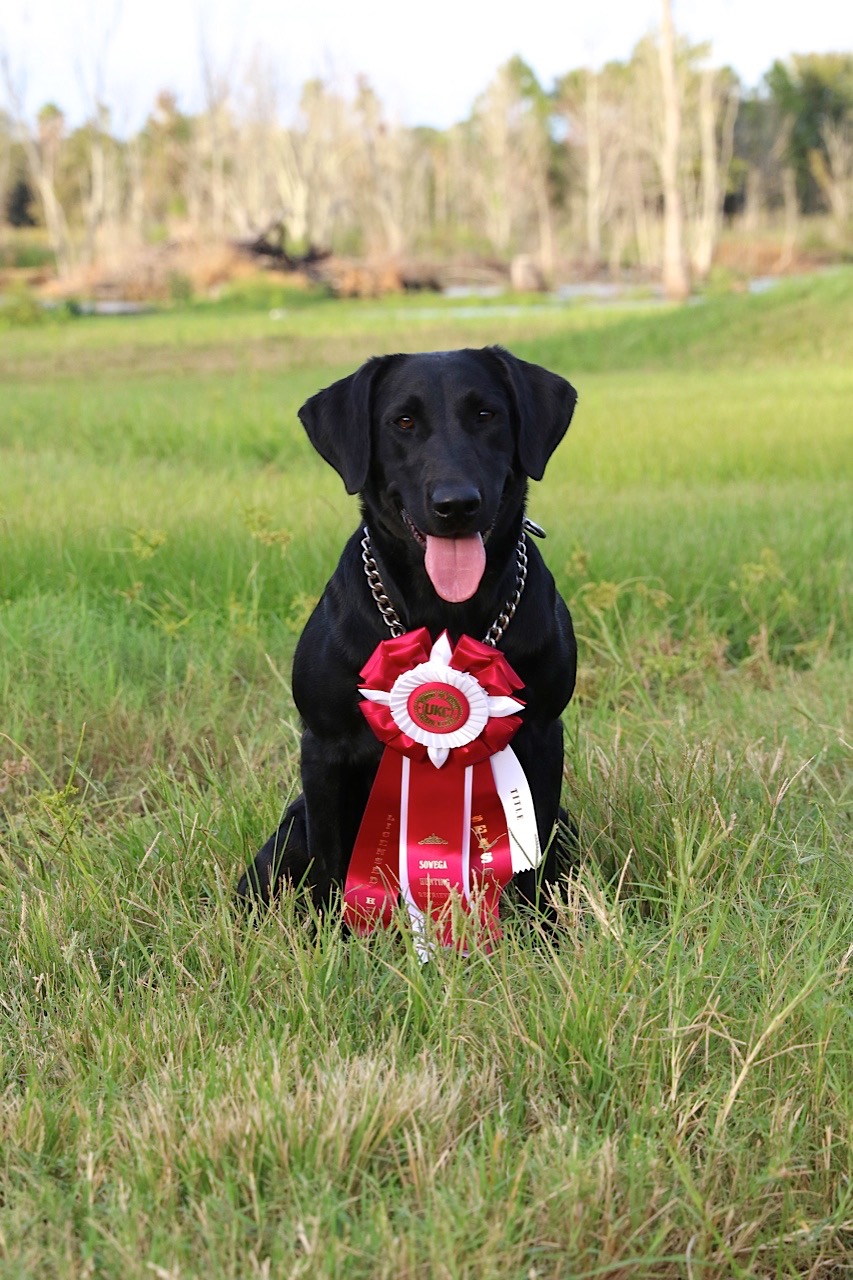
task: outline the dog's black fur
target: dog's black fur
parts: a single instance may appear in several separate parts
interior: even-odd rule
[[[341,474],[349,494],[357,493],[387,594],[406,628],[427,627],[435,640],[445,628],[454,642],[463,632],[480,640],[513,593],[516,582],[516,554],[529,478],[538,480],[572,418],[577,395],[567,380],[495,347],[378,358],[309,399],[298,414],[314,447]],[[338,565],[298,643],[293,666],[293,694],[303,722],[301,765],[303,790],[239,883],[238,896],[268,902],[281,882],[310,885],[316,906],[322,910],[345,878],[353,845],[383,749],[359,711],[359,671],[388,631],[370,591],[363,569],[359,529],[348,541]],[[561,713],[574,691],[576,647],[570,616],[536,547],[528,537],[529,576],[517,610],[499,646],[524,683],[522,725],[511,743],[530,782],[543,849],[550,845],[543,868],[517,877],[523,897],[535,899],[538,878],[546,882],[555,876],[552,835],[559,811],[563,753]],[[481,533],[486,537],[486,568],[476,594],[460,604],[439,597],[424,568],[424,549],[404,521],[403,510],[420,532],[436,536]]]

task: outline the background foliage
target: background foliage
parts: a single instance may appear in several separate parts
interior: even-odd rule
[[[657,37],[642,40],[628,62],[570,70],[546,87],[518,56],[501,66],[476,100],[470,116],[445,130],[401,125],[362,76],[351,87],[317,79],[304,84],[296,117],[285,119],[276,69],[258,54],[240,70],[225,74],[205,65],[205,109],[190,115],[171,91],[161,91],[140,131],[123,137],[113,124],[120,105],[93,99],[86,123],[68,127],[60,105],[49,102],[30,120],[11,56],[0,61],[7,111],[0,111],[0,225],[44,225],[60,273],[67,277],[95,262],[115,272],[134,254],[173,241],[267,238],[267,247],[298,254],[310,249],[394,259],[417,256],[468,264],[483,259],[505,263],[515,254],[532,258],[538,278],[558,279],[566,268],[657,276],[664,252],[661,212],[671,197],[664,181],[666,134]],[[790,267],[798,248],[837,259],[850,253],[853,210],[853,54],[802,54],[771,67],[758,90],[743,87],[730,69],[712,66],[707,46],[680,41],[674,55],[682,126],[676,156],[677,188],[686,216],[685,251],[696,279],[708,279],[726,219],[754,246],[751,254],[729,252],[729,264],[746,273]],[[797,224],[803,214],[822,216],[805,236]],[[7,257],[17,259],[19,241],[8,238]]]

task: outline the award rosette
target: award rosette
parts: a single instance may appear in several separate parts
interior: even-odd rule
[[[381,642],[361,672],[361,711],[385,748],[354,847],[344,891],[344,920],[358,934],[389,925],[399,896],[406,903],[422,958],[427,958],[424,918],[434,919],[442,943],[454,946],[451,901],[477,920],[476,934],[488,940],[499,935],[498,912],[501,892],[515,872],[537,867],[541,857],[532,798],[527,778],[509,743],[520,726],[523,704],[512,695],[524,685],[499,650],[463,634],[454,647],[445,631],[434,644],[426,627]]]

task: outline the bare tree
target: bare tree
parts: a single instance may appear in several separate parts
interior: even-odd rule
[[[10,188],[12,184],[12,162],[13,128],[12,120],[4,111],[0,110],[0,227],[4,226],[6,211]]]
[[[207,180],[210,228],[214,236],[221,239],[225,236],[227,207],[226,174],[231,151],[230,80],[226,74],[214,67],[206,43],[202,41],[201,51],[202,73],[206,108],[195,135],[204,174]]]
[[[120,3],[116,2],[108,19],[99,30],[100,39],[86,42],[85,52],[79,52],[75,58],[77,77],[83,99],[87,104],[89,118],[87,124],[73,136],[85,156],[85,163],[81,166],[81,203],[85,230],[83,255],[86,262],[91,263],[101,254],[104,235],[115,244],[120,237],[121,199],[118,151],[115,140],[111,135],[111,118],[107,104],[106,73],[109,51],[120,15]]]
[[[558,107],[565,121],[567,147],[576,164],[583,191],[582,217],[577,230],[583,235],[586,263],[594,269],[607,258],[612,273],[619,270],[625,257],[635,255],[643,265],[651,265],[657,257],[649,212],[656,204],[656,176],[650,159],[657,154],[656,132],[659,122],[657,71],[652,79],[647,73],[646,48],[640,48],[629,65],[610,63],[598,72],[588,70],[569,73],[559,84]]]
[[[94,262],[98,248],[97,239],[107,213],[109,177],[108,179],[109,114],[105,106],[99,102],[91,119],[83,132],[87,143],[89,171],[87,189],[84,189],[82,202],[85,222],[85,239],[84,260],[89,263]]]
[[[144,235],[145,221],[145,183],[142,138],[140,134],[135,134],[128,140],[127,155],[127,224],[134,242],[141,243]]]
[[[660,272],[662,260],[662,221],[663,193],[661,157],[664,146],[664,123],[662,105],[659,46],[651,37],[638,43],[627,67],[614,67],[611,72],[611,111],[618,140],[618,160],[611,184],[608,219],[618,226],[622,245],[626,248],[632,245],[638,263],[649,271]],[[622,261],[611,244],[610,255],[611,271],[618,271]],[[608,146],[605,150],[605,169],[608,164]]]
[[[782,173],[782,188],[784,212],[783,238],[776,267],[776,271],[784,271],[790,266],[795,254],[799,225],[799,204],[795,169],[789,164],[785,164]],[[788,154],[790,136],[793,125],[793,119],[789,117],[783,120],[774,148],[776,155],[781,158]]]
[[[591,264],[597,264],[601,258],[602,185],[601,126],[598,75],[590,70],[585,77],[584,121],[586,128],[586,228],[587,250]]]
[[[695,274],[701,280],[706,279],[710,271],[720,231],[726,177],[732,156],[734,127],[739,101],[738,85],[718,71],[706,67],[701,73],[699,82],[700,196],[695,221],[692,263]]]
[[[73,248],[66,215],[57,193],[57,183],[61,150],[65,135],[65,116],[54,104],[48,104],[39,111],[37,123],[37,136],[33,137],[21,118],[21,141],[41,200],[50,242],[55,254],[59,275],[68,274],[74,263]]]
[[[553,233],[549,186],[549,148],[548,115],[545,97],[531,69],[519,58],[514,58],[501,67],[476,104],[471,124],[470,180],[475,184],[482,223],[488,239],[499,254],[506,255],[513,246],[530,251],[536,245],[541,266],[548,272],[553,262]]]
[[[61,111],[51,104],[43,108],[39,114],[36,133],[31,129],[25,110],[22,91],[13,73],[6,52],[0,55],[0,67],[18,137],[23,149],[29,171],[40,201],[51,248],[55,257],[60,276],[69,274],[73,264],[73,250],[65,213],[57,194],[57,174],[60,150],[64,135],[64,117]]]
[[[507,254],[510,248],[512,225],[511,205],[513,196],[510,120],[512,89],[506,68],[502,68],[477,103],[474,116],[475,128],[480,147],[479,162],[471,175],[478,188],[486,236],[498,254]]]
[[[354,104],[357,129],[357,153],[354,158],[358,181],[356,188],[368,250],[398,256],[408,247],[413,229],[414,208],[409,196],[418,190],[417,174],[412,170],[413,149],[410,145],[411,135],[397,125],[386,121],[380,100],[366,79],[360,77]]]
[[[821,128],[821,139],[825,148],[825,156],[819,149],[813,149],[809,155],[811,172],[827,199],[839,239],[846,233],[853,208],[853,121],[849,119],[834,120],[826,119]]]
[[[689,296],[690,286],[684,244],[684,215],[679,173],[681,129],[681,96],[679,88],[672,6],[672,0],[662,0],[661,37],[659,47],[663,113],[663,136],[660,156],[664,209],[664,233],[662,275],[665,298],[675,301],[683,301]]]
[[[235,101],[234,138],[229,170],[226,176],[229,221],[240,237],[248,238],[282,222],[282,210],[276,182],[276,155],[281,127],[279,121],[279,84],[273,63],[256,49],[243,72],[241,91]]]
[[[780,271],[786,270],[792,263],[796,247],[799,221],[799,205],[797,193],[795,170],[791,167],[786,167],[782,174],[782,181],[784,204],[784,221],[783,240],[776,269]]]
[[[351,183],[353,157],[357,148],[349,108],[343,97],[320,80],[311,80],[304,86],[301,99],[299,121],[281,136],[279,185],[289,230],[294,239],[325,247],[331,246],[335,230],[352,217]]]

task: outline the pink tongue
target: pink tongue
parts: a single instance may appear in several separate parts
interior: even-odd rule
[[[476,592],[485,569],[486,559],[484,544],[480,533],[457,538],[426,536],[425,568],[438,595],[449,602],[461,602],[470,598]]]

